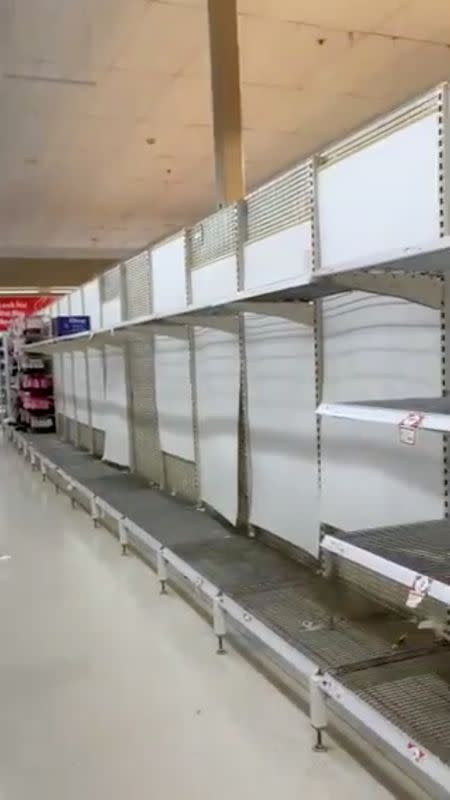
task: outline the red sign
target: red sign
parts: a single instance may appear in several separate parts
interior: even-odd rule
[[[55,299],[53,295],[20,295],[12,296],[0,295],[0,331],[4,331],[8,329],[13,318],[19,317],[28,316],[38,313]]]

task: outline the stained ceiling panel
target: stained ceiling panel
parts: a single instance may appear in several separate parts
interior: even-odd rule
[[[417,41],[450,44],[450,12],[447,0],[427,0],[426,4],[421,0],[411,0],[400,4],[399,8],[382,23],[379,28],[380,32],[390,35],[415,38]]]
[[[241,20],[240,29],[242,60],[242,79],[244,83],[280,87],[303,88],[305,82],[312,73],[337,60],[350,44],[346,33],[334,32],[325,33],[325,31],[267,17],[243,16]]]
[[[0,0],[0,175],[0,246],[35,248],[51,246],[92,249],[125,247],[133,251],[211,211],[214,204],[214,175],[206,0],[32,0]],[[239,0],[245,162],[249,187],[409,97],[450,76],[450,17],[446,0],[381,0],[377,3],[344,0]]]
[[[129,36],[126,44],[113,62],[113,66],[134,70],[149,70],[157,74],[162,73],[174,76],[182,74],[184,69],[196,56],[199,50],[208,48],[208,31],[206,15],[202,10],[186,6],[182,7],[161,3],[147,2],[148,9],[141,22]]]

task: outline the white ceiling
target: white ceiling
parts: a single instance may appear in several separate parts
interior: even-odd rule
[[[213,161],[206,8],[206,0],[0,0],[0,248],[76,248],[105,251],[123,248],[134,250],[213,209]],[[450,5],[446,0],[239,0],[246,185],[250,188],[271,174],[412,95],[450,76]]]

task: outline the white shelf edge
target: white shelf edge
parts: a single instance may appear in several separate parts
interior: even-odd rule
[[[300,290],[309,288],[329,282],[330,294],[340,289],[331,283],[334,275],[357,271],[366,271],[373,268],[386,271],[399,270],[412,270],[424,272],[443,271],[450,263],[450,236],[446,236],[419,247],[406,247],[371,255],[361,261],[349,262],[326,269],[321,269],[297,280],[288,279],[274,282],[255,289],[235,293],[231,296],[221,298],[207,304],[183,306],[169,311],[151,314],[120,322],[113,326],[70,336],[53,338],[40,342],[41,348],[46,348],[48,352],[62,351],[71,349],[83,349],[90,345],[95,348],[95,339],[102,336],[112,336],[116,332],[135,329],[153,323],[168,321],[176,317],[186,319],[188,324],[189,315],[203,313],[213,313],[222,309],[226,311],[226,306],[239,301],[264,300],[273,293],[299,289],[299,299],[301,299]],[[30,344],[25,350],[32,352],[39,349]],[[182,320],[176,320],[182,325]],[[327,294],[326,287],[323,294]]]
[[[338,418],[364,422],[368,422],[400,426],[410,414],[424,414],[417,425],[417,430],[426,430],[445,433],[450,431],[450,414],[420,412],[419,408],[394,408],[386,406],[375,406],[362,404],[332,403],[321,403],[316,410],[317,415],[321,416]]]
[[[425,242],[421,245],[395,248],[370,254],[362,258],[346,262],[339,262],[319,269],[314,273],[316,277],[331,277],[337,274],[354,271],[358,272],[373,269],[385,271],[428,272],[439,272],[448,269],[450,262],[450,236],[446,235],[437,239]]]
[[[321,548],[344,559],[356,564],[404,586],[409,590],[413,589],[418,577],[426,577],[430,582],[426,595],[450,607],[450,585],[445,584],[394,562],[374,554],[367,550],[356,546],[350,543],[327,534],[321,541]]]
[[[236,316],[240,313],[235,304],[244,301],[260,300],[277,304],[279,300],[267,301],[267,296],[279,292],[319,286],[321,281],[313,277],[293,282],[289,279],[285,281],[278,281],[259,288],[246,291],[237,292],[230,296],[218,299],[207,304],[194,304],[186,305],[163,312],[159,312],[130,319],[119,322],[114,325],[71,335],[51,338],[38,343],[41,349],[46,348],[50,349],[54,352],[87,347],[95,347],[101,338],[110,337],[109,343],[113,344],[114,334],[126,331],[132,331],[148,325],[173,321],[179,325],[183,325],[183,318],[188,325],[190,316],[206,313],[214,314],[222,310],[232,316]],[[34,343],[25,348],[27,352],[34,352],[39,349]]]

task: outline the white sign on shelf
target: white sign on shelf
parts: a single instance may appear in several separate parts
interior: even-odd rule
[[[417,575],[409,592],[406,602],[406,606],[413,609],[417,608],[429,592],[432,582],[429,577],[422,575]]]
[[[408,752],[411,758],[414,762],[419,763],[426,757],[426,752],[418,745],[410,740],[407,745]]]
[[[417,430],[422,422],[425,415],[415,412],[411,412],[400,422],[399,429],[400,441],[402,444],[415,445],[417,436]]]

